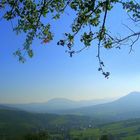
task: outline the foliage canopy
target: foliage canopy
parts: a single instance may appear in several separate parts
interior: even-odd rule
[[[41,18],[47,18],[48,15],[51,15],[51,18],[56,20],[60,18],[67,8],[72,10],[77,14],[72,24],[70,33],[65,33],[65,38],[58,41],[57,45],[65,46],[71,58],[75,54],[80,52],[90,46],[93,41],[97,42],[96,43],[97,49],[97,56],[99,63],[99,69],[106,78],[108,78],[110,72],[104,72],[104,64],[101,58],[100,53],[101,47],[108,49],[113,47],[120,48],[121,45],[124,45],[124,42],[128,41],[130,46],[130,53],[134,44],[139,40],[140,32],[138,31],[136,32],[131,29],[131,34],[127,36],[122,38],[120,37],[116,37],[112,36],[106,26],[106,21],[109,11],[111,11],[116,4],[120,4],[125,11],[127,11],[129,17],[137,24],[140,20],[140,4],[135,0],[0,0],[0,10],[3,14],[0,20],[4,19],[10,21],[14,19],[17,21],[17,25],[13,29],[17,34],[22,33],[26,33],[26,38],[25,42],[21,48],[14,53],[18,57],[20,62],[25,62],[25,58],[23,54],[27,53],[29,57],[33,57],[33,50],[31,45],[34,39],[36,38],[40,39],[43,43],[47,43],[53,40],[54,35],[51,31],[51,23],[44,24]],[[86,31],[80,35],[80,41],[84,44],[84,48],[79,48],[79,50],[75,50],[74,43],[76,38],[80,31],[84,26],[90,29]]]

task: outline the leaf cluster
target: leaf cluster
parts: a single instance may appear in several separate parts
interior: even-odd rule
[[[110,49],[110,48],[114,47],[114,43],[118,47],[123,44],[120,43],[134,36],[138,36],[140,33],[128,36],[123,39],[117,39],[112,36],[106,26],[107,18],[107,13],[113,9],[116,4],[121,4],[123,9],[126,10],[134,22],[140,22],[140,4],[133,0],[127,0],[129,1],[121,0],[65,0],[8,0],[1,0],[0,5],[0,11],[2,10],[6,12],[1,17],[8,21],[15,19],[17,22],[16,26],[12,28],[17,34],[24,33],[26,34],[26,39],[22,49],[17,50],[14,54],[19,57],[19,61],[24,62],[25,60],[25,55],[26,53],[29,57],[33,57],[32,43],[35,38],[40,39],[43,43],[47,43],[53,40],[54,34],[51,30],[51,25],[49,22],[44,24],[42,18],[46,18],[51,15],[51,19],[58,20],[65,11],[66,11],[67,7],[71,10],[75,12],[76,16],[71,26],[71,33],[65,33],[65,37],[57,42],[56,44],[67,48],[66,52],[68,52],[71,58],[75,54],[80,52],[86,48],[92,46],[93,41],[97,43],[96,48],[97,46],[97,55],[99,62],[99,68],[102,72],[105,77],[108,77],[108,72],[104,72],[103,68],[100,62],[102,62],[100,52],[100,48],[102,47],[106,49]],[[75,50],[75,39],[80,35],[80,40],[84,47],[78,49],[80,50]],[[137,40],[132,42],[132,46],[133,45]],[[84,28],[84,32],[80,31]]]

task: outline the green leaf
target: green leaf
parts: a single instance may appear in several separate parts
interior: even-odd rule
[[[32,50],[28,50],[28,55],[31,59],[33,56],[33,51]]]

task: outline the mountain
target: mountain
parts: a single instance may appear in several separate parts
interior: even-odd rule
[[[114,99],[110,99],[94,100],[89,100],[75,101],[63,98],[54,98],[56,99],[52,99],[47,102],[43,103],[37,103],[21,104],[5,104],[5,106],[17,108],[25,111],[41,113],[54,113],[64,110],[77,109],[75,108],[85,107],[93,105],[95,105],[108,102],[112,101]]]
[[[140,92],[133,92],[112,102],[108,103],[101,104],[88,107],[84,107],[76,109],[70,110],[66,110],[58,113],[67,114],[71,114],[84,115],[89,116],[100,119],[104,119],[109,121],[130,119],[133,118],[139,118],[140,116]]]
[[[134,118],[139,118],[140,116],[140,92],[133,92],[129,94],[114,101],[106,103],[102,103],[104,102],[100,100],[100,101],[95,102],[95,100],[87,101],[74,101],[62,98],[59,98],[53,99],[45,103],[41,103],[23,104],[17,104],[11,105],[13,104],[7,105],[7,106],[20,109],[23,110],[33,112],[46,113],[52,113],[66,115],[66,114],[75,115],[89,116],[97,120],[110,121],[108,122],[113,121],[124,120]],[[101,103],[102,104],[97,104],[97,103]]]
[[[84,107],[88,106],[95,105],[108,102],[112,100],[110,99],[104,99],[100,100],[102,99],[94,100],[87,100],[75,101],[63,98],[54,98],[56,99],[49,100],[47,103],[47,105],[48,107],[53,109],[54,110],[61,110],[68,109],[77,108]]]

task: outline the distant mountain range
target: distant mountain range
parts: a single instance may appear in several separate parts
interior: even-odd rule
[[[41,113],[55,113],[60,111],[74,109],[94,105],[110,102],[114,99],[103,99],[93,100],[89,100],[75,101],[63,98],[54,98],[56,99],[52,99],[47,102],[43,103],[37,103],[21,104],[3,104],[8,107],[17,108],[25,111]]]
[[[45,103],[41,103],[23,104],[11,104],[1,105],[0,108],[5,106],[5,108],[7,107],[11,107],[12,109],[16,109],[16,108],[21,110],[39,113],[50,113],[62,115],[73,115],[88,116],[97,120],[113,121],[124,120],[134,118],[140,118],[140,92],[133,92],[129,94],[114,101],[106,103],[108,101],[103,100],[93,101],[94,100],[88,101],[74,101],[66,99],[61,98],[55,99],[53,99]]]
[[[81,115],[92,116],[90,117],[105,119],[110,121],[111,120],[123,120],[133,118],[139,118],[140,116],[140,92],[133,92],[112,102],[108,103],[101,104],[88,107],[84,107],[76,109],[62,111],[58,113],[62,114],[70,114]]]

